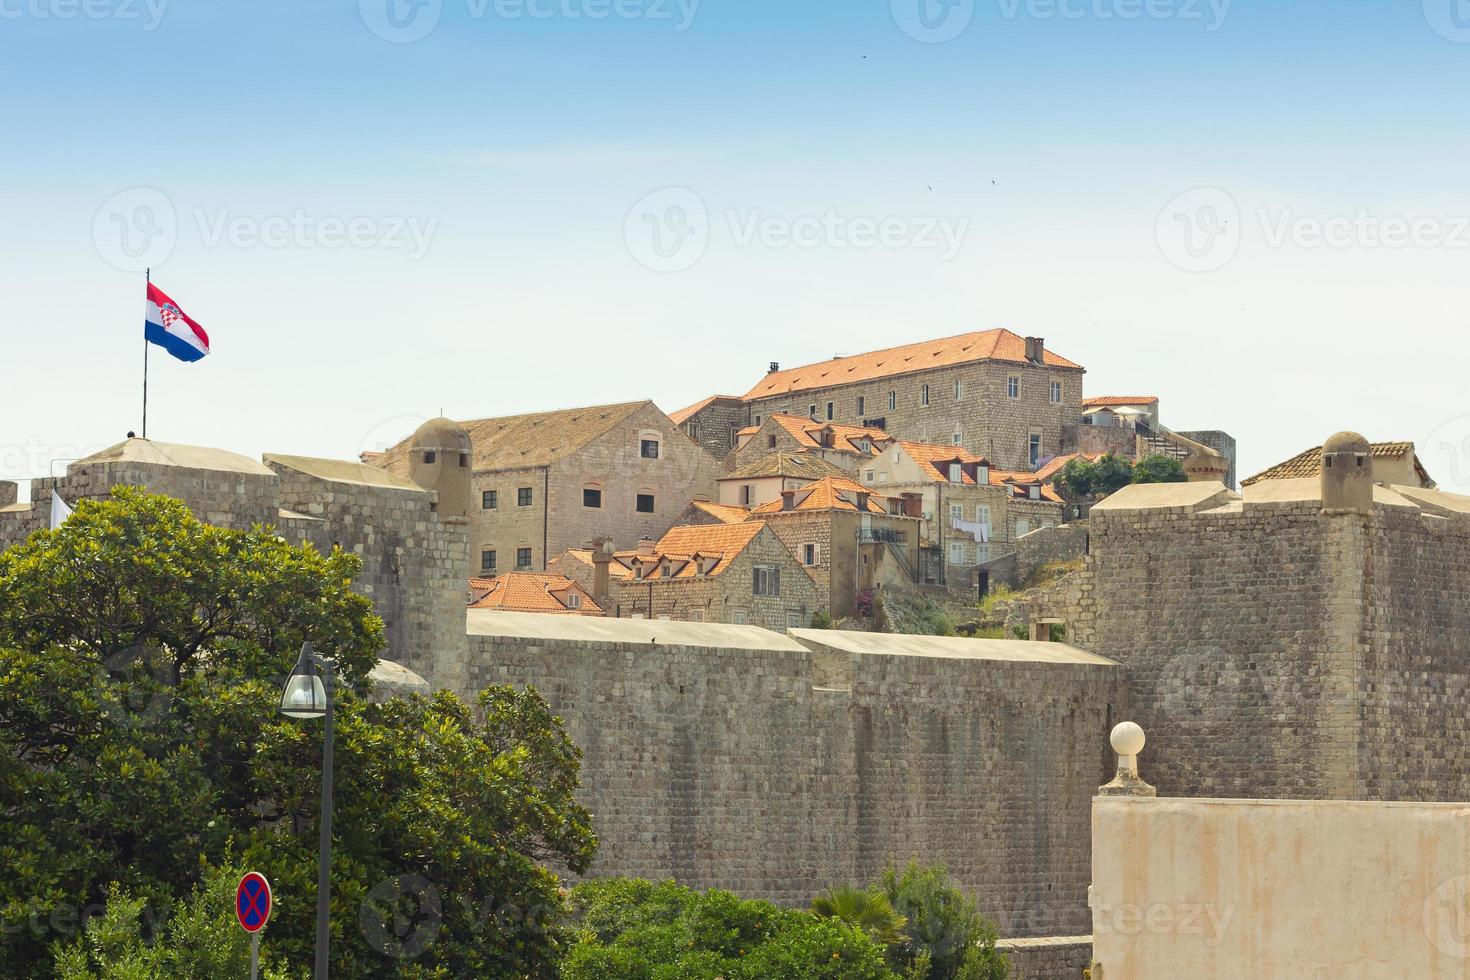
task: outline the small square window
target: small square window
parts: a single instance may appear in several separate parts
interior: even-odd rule
[[[815,403],[809,406],[809,417],[814,420],[817,418],[818,407]]]
[[[576,593],[568,593],[566,605],[570,609],[579,609],[582,604],[581,595]]]
[[[468,468],[469,464],[469,456],[466,452],[459,455],[459,466],[462,468]]]
[[[639,513],[648,513],[650,514],[655,512],[655,495],[646,493],[640,493],[636,495],[635,509]]]
[[[602,506],[602,491],[598,488],[584,488],[583,493],[583,508],[600,509]]]
[[[767,444],[768,448],[775,449],[777,446],[777,435],[770,435],[767,439]]]
[[[517,569],[527,569],[531,567],[532,561],[532,549],[528,547],[517,548],[516,559]]]
[[[649,459],[656,459],[660,458],[660,445],[658,440],[654,439],[641,439],[640,454],[642,458]]]
[[[482,552],[482,558],[481,567],[482,571],[495,571],[497,566],[497,554],[495,550],[487,550]]]
[[[808,543],[802,546],[802,560],[804,565],[811,567],[817,565],[817,545]]]
[[[517,506],[522,507],[532,506],[533,501],[533,490],[529,487],[522,487],[517,489]]]
[[[482,509],[489,510],[498,508],[498,491],[494,490],[487,490],[482,492]]]
[[[424,453],[424,464],[434,464],[437,459],[437,452],[434,450],[426,450]]]

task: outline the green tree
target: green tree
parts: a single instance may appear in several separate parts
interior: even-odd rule
[[[671,882],[656,883],[634,879],[609,879],[579,884],[571,897],[580,928],[580,938],[561,966],[561,980],[804,980],[809,977],[837,980],[898,980],[885,963],[882,947],[860,929],[836,919],[747,900],[716,889],[702,894]]]
[[[55,954],[59,980],[149,980],[166,977],[176,980],[210,980],[248,975],[250,939],[239,927],[233,913],[235,891],[242,872],[239,868],[212,871],[189,899],[178,902],[172,913],[158,928],[150,930],[145,900],[132,898],[124,886],[115,884],[102,914],[87,921],[80,936],[70,944],[58,944]],[[267,980],[287,980],[288,972],[273,963],[270,941],[263,941],[261,949],[261,975]],[[271,934],[268,926],[262,940]]]
[[[1133,465],[1130,460],[1110,454],[1101,457],[1095,464],[1095,478],[1092,490],[1095,495],[1100,498],[1110,495],[1133,481]]]
[[[1055,481],[1056,485],[1064,497],[1069,500],[1080,500],[1088,498],[1093,492],[1097,482],[1097,471],[1095,463],[1079,455],[1065,463]]]
[[[102,906],[112,882],[126,882],[126,900],[158,913],[195,892],[207,867],[223,865],[232,840],[240,860],[272,879],[278,907],[270,926],[274,947],[292,969],[309,964],[313,947],[321,725],[284,719],[276,712],[282,681],[305,638],[337,660],[339,678],[333,877],[333,973],[345,976],[547,976],[565,941],[558,881],[546,863],[584,871],[595,848],[588,815],[573,799],[581,757],[539,694],[492,688],[473,708],[449,693],[371,704],[360,695],[383,638],[369,601],[351,590],[357,557],[290,546],[268,529],[230,530],[203,525],[178,501],[119,487],[108,501],[83,501],[68,522],[0,555],[0,868],[0,976],[53,976],[48,950],[56,940],[71,940],[80,910]]]
[[[1142,458],[1134,465],[1132,482],[1140,484],[1149,483],[1176,483],[1187,482],[1188,478],[1180,461],[1175,458],[1159,454],[1152,454]]]
[[[923,866],[911,862],[901,874],[891,867],[875,882],[874,890],[884,895],[896,912],[906,917],[908,938],[889,949],[889,960],[895,971],[909,977],[926,976],[932,980],[1003,980],[1010,968],[1007,959],[995,949],[996,928],[980,915],[972,901],[951,884],[943,865]],[[919,974],[910,967],[927,958],[930,965],[927,974]]]
[[[897,913],[884,895],[848,886],[842,886],[828,891],[812,901],[812,912],[820,917],[837,919],[862,930],[878,942],[886,946],[894,945],[906,938],[902,932],[907,920],[903,915]]]

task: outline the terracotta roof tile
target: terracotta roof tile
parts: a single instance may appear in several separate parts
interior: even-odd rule
[[[743,523],[750,517],[750,509],[741,506],[729,505],[706,501],[695,501],[690,505],[724,523]]]
[[[1308,449],[1287,460],[1240,482],[1243,488],[1265,480],[1313,478],[1321,474],[1321,445]],[[1415,454],[1414,442],[1399,442],[1371,443],[1373,458],[1396,459]],[[1415,468],[1426,483],[1430,482],[1427,472],[1416,457]]]
[[[1098,396],[1083,399],[1082,408],[1093,408],[1153,404],[1159,401],[1158,396]]]
[[[989,466],[989,462],[986,458],[968,453],[963,449],[954,445],[900,441],[899,445],[906,454],[915,461],[928,479],[934,482],[949,482],[948,474],[940,470],[936,464],[957,461],[964,463],[974,463]],[[975,480],[966,473],[962,481],[974,486]]]
[[[721,477],[721,481],[777,477],[789,477],[812,480],[820,479],[826,476],[841,476],[846,474],[841,468],[813,454],[803,453],[784,453],[772,453]]]
[[[1024,338],[1008,330],[997,328],[840,358],[768,374],[743,397],[748,400],[888,377],[939,367],[993,360],[1026,363]],[[1049,366],[1080,369],[1080,365],[1044,349],[1044,363]]]
[[[690,559],[696,556],[719,559],[707,575],[714,576],[722,574],[766,526],[763,521],[749,521],[744,523],[677,527],[670,529],[657,544],[655,549],[659,555],[682,560],[682,567],[671,568],[671,578],[697,578],[698,570]]]
[[[649,400],[610,405],[596,406],[462,422],[471,437],[473,449],[473,468],[478,471],[544,466],[570,455],[609,431],[642,408],[653,405]],[[408,438],[384,452],[376,464],[402,476],[408,473]]]
[[[867,512],[877,514],[887,514],[888,510],[879,502],[888,498],[849,478],[843,477],[828,477],[795,491],[793,511],[783,511],[783,500],[778,499],[757,507],[753,513],[757,515],[764,515],[805,511],[834,510],[857,511],[856,499],[858,494],[868,494]]]
[[[876,455],[896,438],[889,433],[880,429],[815,420],[801,416],[783,413],[774,413],[769,418],[788,432],[803,448],[812,449],[825,448],[864,455]],[[824,444],[821,437],[829,429],[831,433],[831,445]],[[758,427],[741,432],[759,431]]]
[[[484,594],[472,604],[470,608],[569,615],[604,616],[603,612],[591,595],[573,580],[565,576],[545,573],[510,572],[492,579],[471,579],[471,589],[479,593],[483,588]],[[578,608],[569,608],[566,597],[576,595],[580,601]]]
[[[669,418],[677,425],[682,425],[701,410],[718,401],[728,401],[734,404],[739,404],[742,400],[740,396],[718,395],[709,396],[693,405],[669,414]]]

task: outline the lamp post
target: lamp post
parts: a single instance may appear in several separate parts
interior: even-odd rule
[[[299,658],[286,683],[278,710],[285,716],[301,719],[324,718],[324,736],[319,857],[318,905],[315,980],[328,980],[330,873],[333,797],[333,747],[334,735],[333,686],[334,661],[316,655],[309,641],[302,646]]]

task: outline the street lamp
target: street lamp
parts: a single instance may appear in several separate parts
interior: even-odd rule
[[[279,710],[285,716],[300,719],[325,718],[324,737],[320,831],[318,901],[315,980],[327,980],[328,972],[331,843],[333,800],[333,744],[334,740],[333,677],[335,662],[314,654],[311,642],[306,642],[284,688]]]

